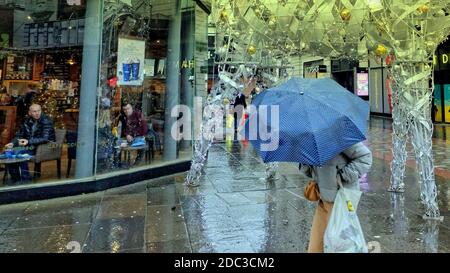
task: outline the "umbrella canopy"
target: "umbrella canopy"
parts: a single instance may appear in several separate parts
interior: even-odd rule
[[[264,162],[297,162],[310,165],[321,166],[336,155],[356,143],[365,140],[369,110],[369,104],[331,79],[315,79],[293,78],[283,84],[260,93],[254,99],[249,109],[249,115],[242,134],[248,139],[259,153]],[[272,143],[272,149],[268,149],[263,145],[273,141],[278,135],[278,140],[274,148]],[[275,111],[279,108],[279,118],[271,111]],[[267,106],[267,116],[262,109]]]

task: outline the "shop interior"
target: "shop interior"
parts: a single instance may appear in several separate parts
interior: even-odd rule
[[[6,13],[10,14],[10,21],[20,17],[21,23],[10,24],[10,29],[0,28],[0,32],[8,34],[9,39],[4,43],[6,35],[0,34],[3,43],[0,48],[0,154],[5,154],[5,144],[10,143],[22,122],[27,115],[29,106],[34,103],[41,105],[43,113],[53,121],[56,137],[56,144],[47,151],[42,162],[29,161],[30,174],[34,177],[30,183],[37,183],[76,178],[76,153],[80,141],[77,136],[80,111],[83,52],[86,1],[77,1],[77,4],[68,5],[66,1],[53,0],[38,6],[43,11],[38,13],[24,5],[9,5],[4,7]],[[125,3],[104,7],[104,16],[99,79],[102,94],[98,102],[97,122],[96,161],[95,174],[99,174],[164,163],[167,159],[164,154],[166,118],[165,111],[168,93],[167,82],[167,65],[170,21],[174,18],[173,0],[164,4],[152,5],[150,1],[143,1],[131,12],[122,12],[130,9]],[[127,85],[118,83],[118,42],[120,38],[133,39],[145,42],[144,59],[140,64],[140,69],[143,73],[142,82],[136,85]],[[137,149],[124,149],[116,143],[123,141],[125,136],[121,133],[124,125],[120,123],[125,103],[130,103],[135,110],[142,112],[147,123],[148,133],[145,137],[145,160],[136,164],[130,164],[137,156]],[[190,158],[192,153],[191,142],[176,142],[176,158]],[[0,186],[14,186],[22,183],[11,183],[5,164],[1,163],[0,168]],[[182,40],[178,42],[182,51],[188,41]],[[32,158],[42,158],[39,154]],[[180,81],[180,90],[184,88]],[[116,164],[118,156],[120,164]]]
[[[85,1],[79,1],[71,6],[65,1],[38,1],[28,4],[22,0],[0,5],[1,13],[8,22],[0,27],[2,42],[0,49],[0,153],[4,154],[6,144],[12,140],[27,114],[29,106],[33,103],[41,105],[43,113],[51,119],[56,131],[56,143],[52,149],[40,152],[30,159],[29,167],[31,175],[40,170],[39,174],[33,177],[33,183],[45,182],[74,176],[74,165],[71,161],[71,148],[77,145],[69,143],[67,137],[77,131],[78,127],[82,60],[85,6]],[[0,168],[0,186],[12,186],[16,184],[10,181],[10,176],[6,170],[6,164],[1,163]],[[43,161],[37,162],[37,158]]]

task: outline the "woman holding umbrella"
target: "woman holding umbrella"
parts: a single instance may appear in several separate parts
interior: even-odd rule
[[[336,195],[338,190],[337,178],[339,175],[345,188],[350,188],[359,189],[359,178],[364,174],[368,172],[372,164],[372,153],[365,145],[360,142],[345,150],[326,163],[323,167],[319,167],[302,164],[299,164],[300,172],[306,176],[314,179],[318,186],[320,194],[320,198],[313,220],[310,236],[310,240],[308,248],[308,253],[322,253],[324,249],[324,235]]]
[[[372,162],[372,155],[370,150],[361,143],[366,139],[367,125],[370,107],[367,102],[347,90],[331,79],[315,79],[291,78],[287,82],[262,92],[252,102],[253,111],[249,111],[249,116],[242,133],[249,140],[264,162],[291,162],[300,163],[300,170],[316,181],[320,192],[320,199],[313,222],[308,252],[323,252],[324,235],[333,204],[338,191],[338,176],[344,187],[359,189],[358,179],[370,169]]]

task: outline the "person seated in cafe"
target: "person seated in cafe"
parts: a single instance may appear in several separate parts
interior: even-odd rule
[[[138,137],[145,137],[148,131],[147,122],[142,112],[138,110],[133,108],[133,107],[130,103],[126,103],[122,109],[124,113],[124,117],[123,118],[125,127],[123,131],[126,138],[127,142],[131,145],[134,140]],[[144,150],[138,150],[137,155],[135,161],[133,165],[140,163],[144,154]]]
[[[38,145],[44,144],[52,141],[56,141],[55,132],[52,120],[42,112],[41,106],[38,104],[32,104],[29,108],[28,115],[21,124],[19,129],[11,143],[6,144],[6,149],[16,149],[15,153],[34,155]],[[31,180],[31,176],[29,175],[28,164],[25,160],[25,162],[8,164],[8,171],[10,174],[13,182],[21,181],[27,181]]]

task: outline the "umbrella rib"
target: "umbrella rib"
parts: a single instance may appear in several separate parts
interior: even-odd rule
[[[320,155],[319,151],[316,138],[315,134],[312,133],[312,134],[314,140],[315,150],[317,151],[317,155],[320,163],[321,161]],[[311,120],[310,117],[309,113],[306,109],[306,107],[303,107],[303,108],[306,114],[307,118],[307,120]],[[311,132],[313,132],[314,128],[313,129],[312,123],[310,124],[311,128]],[[304,100],[303,103],[305,103]]]
[[[340,109],[337,109],[335,108],[330,104],[326,101],[322,100],[319,100],[312,96],[309,96],[309,98],[319,103],[321,103],[327,106],[331,109],[342,115],[347,117],[348,118],[354,123],[355,123],[355,121],[353,117],[348,115],[347,114],[340,111]]]

